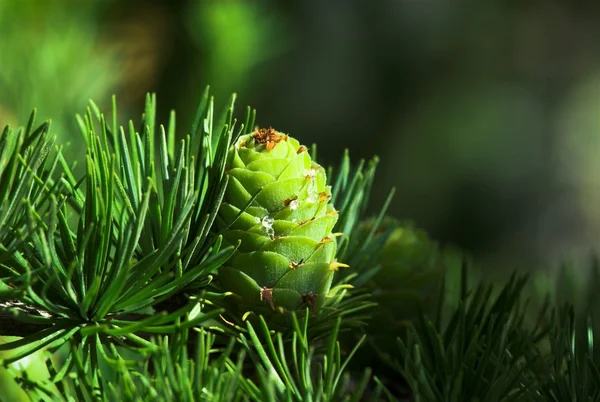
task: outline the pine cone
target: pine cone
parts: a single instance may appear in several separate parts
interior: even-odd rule
[[[415,228],[411,225],[397,221],[392,218],[386,218],[382,223],[376,236],[384,232],[393,225],[397,225],[387,240],[381,253],[376,262],[381,268],[373,278],[372,284],[373,294],[373,300],[380,304],[378,312],[387,316],[386,322],[398,323],[416,318],[419,307],[426,313],[432,313],[437,302],[439,294],[439,287],[445,274],[445,264],[436,243],[432,241],[424,231]],[[360,231],[366,236],[374,221],[367,221],[361,225]]]
[[[359,350],[353,363],[359,367],[369,366],[374,367],[381,365],[378,355],[392,353],[397,349],[397,337],[405,338],[407,333],[407,324],[417,319],[419,310],[431,316],[435,312],[439,301],[440,287],[447,268],[445,255],[439,250],[437,244],[430,239],[426,233],[410,225],[388,217],[381,224],[375,234],[375,240],[391,228],[395,227],[386,241],[381,252],[374,261],[374,265],[379,265],[380,269],[366,285],[372,296],[372,300],[379,305],[373,309],[368,328],[368,345]],[[374,220],[368,220],[360,224],[356,236],[365,240],[372,227]],[[373,368],[377,374],[385,377],[385,367]],[[345,342],[356,343],[356,335]]]
[[[303,310],[308,306],[314,312],[321,307],[330,288],[334,272],[339,265],[334,259],[337,246],[331,232],[338,218],[337,212],[329,202],[331,195],[330,187],[326,185],[326,174],[324,168],[312,161],[307,149],[296,140],[271,128],[258,130],[251,134],[242,136],[233,147],[228,164],[229,181],[219,213],[218,225],[225,230],[224,239],[234,244],[241,239],[241,244],[235,256],[224,266],[219,269],[219,277],[224,289],[235,294],[238,307],[244,312],[250,311],[268,316],[272,314]],[[257,193],[256,198],[242,214],[237,217]]]

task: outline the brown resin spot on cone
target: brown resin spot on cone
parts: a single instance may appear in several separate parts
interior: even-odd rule
[[[319,202],[322,203],[328,201],[331,197],[331,195],[326,192],[320,192],[319,195]]]
[[[303,295],[303,300],[309,307],[311,312],[315,312],[316,306],[316,300],[318,295],[315,291],[311,293],[306,295]]]
[[[323,244],[329,243],[333,241],[330,237],[327,237],[323,238],[320,242],[321,246]]]
[[[301,154],[300,153],[308,151],[308,148],[306,146],[302,145],[298,148],[297,153],[297,154]]]
[[[260,296],[260,300],[263,301],[267,301],[272,309],[275,310],[275,308],[273,300],[273,288],[262,288],[261,291]]]
[[[291,261],[289,265],[290,269],[295,269],[302,264],[303,264],[304,260],[300,260],[300,261],[296,263],[297,262]]]
[[[301,226],[310,222],[311,222],[317,218],[313,217],[312,218],[302,221],[301,221],[297,223],[300,227]]]
[[[284,134],[279,134],[271,127],[268,129],[258,129],[254,131],[253,137],[256,142],[260,144],[265,144],[268,151],[272,150],[279,142],[287,140],[288,136]]]
[[[293,201],[297,200],[298,197],[296,196],[293,197],[284,199],[283,204],[284,202],[284,206],[288,207],[291,203]]]

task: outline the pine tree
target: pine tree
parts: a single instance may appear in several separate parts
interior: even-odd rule
[[[596,313],[591,298],[600,281],[596,275],[589,285],[590,302],[578,309],[552,299],[532,310],[527,304],[527,277],[515,274],[504,284],[468,283],[470,266],[428,272],[406,254],[388,253],[390,244],[402,251],[406,245],[395,238],[402,223],[386,217],[393,190],[375,218],[366,219],[378,158],[353,164],[347,152],[337,168],[320,166],[315,145],[308,147],[274,130],[257,130],[256,112],[248,107],[242,119],[235,118],[234,95],[219,114],[207,89],[202,95],[194,122],[185,131],[177,128],[174,111],[164,126],[156,121],[157,97],[149,94],[141,121],[121,123],[115,98],[110,114],[103,114],[93,102],[77,120],[87,146],[84,173],[73,170],[74,156],[53,137],[49,121],[36,126],[34,112],[24,128],[6,127],[0,138],[0,400],[158,401],[336,401],[340,400],[491,401],[597,400],[600,396],[600,357],[594,348]],[[424,288],[430,304],[412,303],[401,327],[384,321],[397,316],[397,303],[380,297],[382,290],[393,296],[416,290],[406,278],[410,270],[432,285]],[[387,339],[372,350],[372,368],[353,363],[353,357],[374,339]],[[300,276],[284,284],[265,276],[279,270]],[[426,241],[418,253],[432,258],[436,252]],[[458,274],[460,278],[456,291],[444,284]]]

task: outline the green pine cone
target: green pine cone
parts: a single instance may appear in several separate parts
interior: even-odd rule
[[[399,222],[392,218],[385,218],[379,229],[379,233],[383,233],[392,225],[397,225],[387,240],[376,262],[381,268],[372,279],[373,298],[380,306],[379,313],[386,315],[386,322],[399,324],[404,321],[415,319],[419,309],[427,313],[433,313],[439,294],[439,287],[445,274],[445,264],[436,243],[432,241],[426,233],[407,224]],[[363,223],[360,230],[366,235],[372,226],[373,220]]]
[[[337,212],[329,201],[331,197],[330,187],[326,185],[326,174],[324,169],[312,160],[306,148],[293,138],[270,129],[262,129],[241,137],[232,148],[228,162],[229,181],[219,213],[218,225],[221,229],[229,227],[223,235],[228,242],[234,244],[241,240],[241,244],[236,254],[227,264],[219,269],[218,275],[224,289],[233,293],[241,311],[267,315],[303,310],[308,307],[314,312],[321,307],[330,288],[334,272],[340,265],[335,260],[337,244],[331,232],[338,218]],[[235,219],[257,193],[256,198],[240,216]]]
[[[397,348],[397,338],[401,337],[406,341],[407,323],[417,320],[419,309],[430,315],[436,312],[439,299],[439,291],[446,272],[446,257],[438,248],[437,244],[431,240],[425,232],[391,218],[386,217],[376,231],[374,240],[378,239],[391,228],[395,227],[385,242],[379,255],[375,257],[374,265],[379,265],[380,269],[365,286],[373,296],[371,300],[379,304],[373,309],[367,330],[368,345],[357,352],[353,364],[357,367],[371,366],[378,376],[386,377],[386,369],[378,357],[380,353],[393,355]],[[375,222],[371,219],[360,224],[356,235],[361,242],[365,241]],[[357,340],[358,335],[353,334],[345,341],[353,345]]]

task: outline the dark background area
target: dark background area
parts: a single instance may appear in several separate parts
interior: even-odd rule
[[[600,3],[593,1],[506,1],[494,0],[308,1],[288,2],[264,1],[22,1],[0,0],[0,124],[23,124],[34,106],[42,118],[52,117],[55,132],[77,151],[81,146],[73,115],[84,111],[90,97],[105,108],[116,93],[122,120],[140,115],[146,91],[156,92],[163,123],[171,109],[176,109],[180,136],[184,134],[205,84],[209,84],[221,106],[231,92],[238,92],[238,112],[248,105],[258,109],[258,123],[291,134],[305,144],[318,143],[320,161],[335,165],[347,147],[355,160],[380,155],[381,163],[371,207],[375,214],[393,185],[398,189],[390,213],[399,218],[412,220],[435,238],[467,250],[490,269],[555,267],[560,260],[585,258],[600,238],[600,135],[597,116],[600,109]]]

